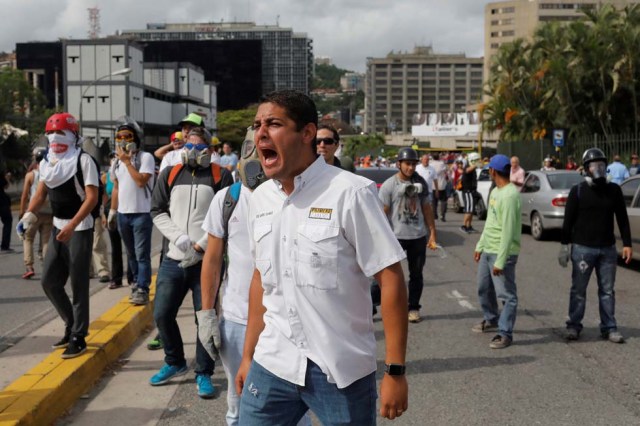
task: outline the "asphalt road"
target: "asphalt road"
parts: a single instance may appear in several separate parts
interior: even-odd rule
[[[459,230],[461,215],[451,214],[448,223],[438,222],[439,240],[446,249],[447,257],[442,259],[430,253],[425,268],[425,287],[422,299],[423,322],[410,324],[407,369],[410,391],[409,411],[393,423],[400,425],[636,425],[640,424],[640,328],[638,266],[617,268],[617,317],[621,332],[628,338],[627,344],[617,345],[599,338],[596,281],[590,283],[584,329],[580,342],[566,343],[562,338],[569,296],[570,270],[559,267],[555,258],[560,245],[557,240],[539,242],[523,234],[522,249],[517,268],[519,307],[513,346],[502,350],[491,350],[488,345],[492,335],[472,333],[469,329],[482,318],[476,296],[476,266],[472,259],[473,249],[479,236],[462,234]],[[174,396],[159,420],[159,425],[221,425],[226,411],[226,382],[220,368],[216,368],[214,383],[223,390],[215,400],[205,401],[196,397],[193,380],[177,384]],[[384,336],[379,314],[376,318],[380,380],[384,356]],[[379,419],[380,424],[392,423]],[[483,224],[475,222],[479,230]]]
[[[42,269],[42,262],[36,259],[35,266],[36,275],[29,280],[23,280],[21,277],[25,270],[23,260],[23,250],[22,243],[13,230],[11,248],[16,250],[12,253],[0,253],[0,352],[18,341],[31,332],[57,316],[57,314],[43,292],[40,282]],[[95,278],[90,281],[90,291],[92,295],[107,285]],[[152,252],[158,251],[161,239],[158,231],[154,227],[152,243]],[[18,219],[14,214],[13,226],[17,225]],[[109,247],[108,236],[105,232],[105,237]],[[69,284],[66,288],[70,294]]]

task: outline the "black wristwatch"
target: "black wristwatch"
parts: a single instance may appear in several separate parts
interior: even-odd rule
[[[399,376],[404,375],[406,370],[406,366],[401,364],[385,364],[385,373],[389,374],[391,376]]]

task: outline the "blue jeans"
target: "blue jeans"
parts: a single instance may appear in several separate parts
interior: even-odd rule
[[[128,214],[118,213],[117,220],[121,237],[126,249],[129,269],[132,271],[134,282],[137,282],[137,288],[148,291],[151,280],[151,240],[153,223],[149,213],[136,213]]]
[[[181,305],[187,293],[191,289],[194,311],[201,310],[201,292],[200,277],[202,262],[185,269],[179,267],[178,261],[165,257],[158,271],[156,285],[156,292],[154,304],[154,318],[162,340],[166,364],[173,366],[181,366],[186,365],[182,338],[176,318]],[[195,374],[213,375],[215,364],[202,345],[200,340],[196,338],[196,363]],[[197,327],[197,318],[195,320]]]
[[[572,284],[570,292],[569,319],[566,323],[567,327],[582,331],[582,320],[584,316],[586,304],[586,292],[590,277],[595,267],[597,277],[601,333],[618,329],[615,318],[615,294],[614,287],[616,272],[617,253],[615,245],[607,247],[589,247],[573,243],[571,256],[572,262]]]
[[[240,424],[244,426],[285,425],[292,425],[301,419],[308,409],[312,410],[322,425],[376,425],[376,389],[375,372],[360,379],[343,389],[338,389],[336,385],[328,382],[327,377],[316,364],[308,359],[305,381],[305,386],[299,386],[278,377],[268,371],[259,364],[253,361],[243,389],[240,405]]]
[[[483,252],[480,258],[477,275],[479,301],[482,308],[485,321],[492,324],[498,324],[499,334],[512,339],[516,316],[518,302],[515,278],[515,269],[518,257],[517,255],[512,255],[508,257],[503,270],[503,274],[499,276],[491,275],[497,255]],[[499,314],[498,299],[503,300],[504,304],[501,314]]]

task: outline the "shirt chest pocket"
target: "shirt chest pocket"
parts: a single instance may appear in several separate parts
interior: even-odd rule
[[[270,254],[272,247],[271,248],[272,236],[272,229],[271,224],[261,224],[254,227],[253,235],[255,243],[256,257],[255,264],[261,275],[262,282],[268,286],[274,286],[276,282],[272,267]]]
[[[323,226],[315,224],[303,224],[298,227],[296,272],[296,284],[301,287],[311,287],[322,290],[329,290],[337,288],[339,227],[333,226]]]

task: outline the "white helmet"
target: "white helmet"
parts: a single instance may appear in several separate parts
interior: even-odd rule
[[[477,152],[473,152],[468,155],[468,159],[469,163],[474,163],[480,160],[480,154],[477,153]]]

